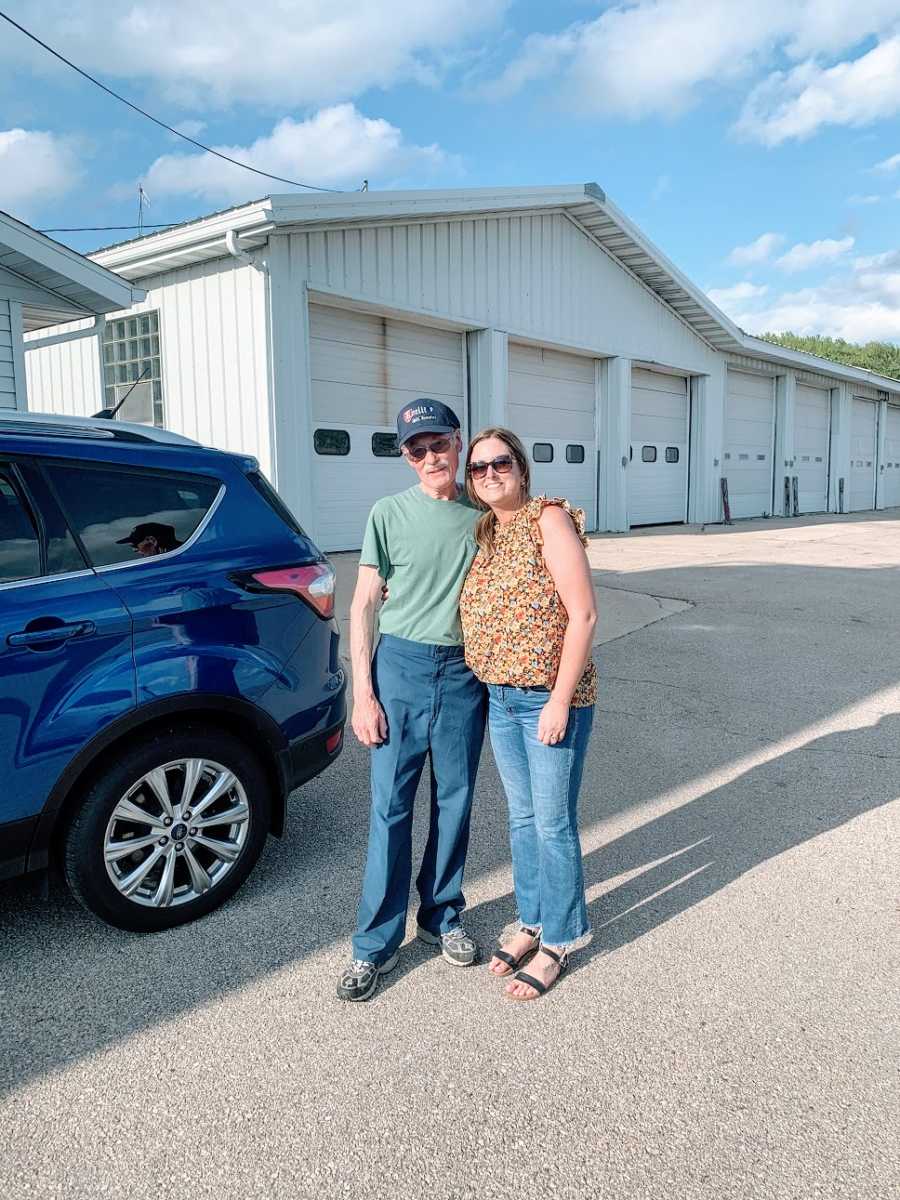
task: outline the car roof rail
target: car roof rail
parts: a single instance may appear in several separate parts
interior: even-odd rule
[[[45,413],[26,413],[11,410],[5,413],[0,411],[0,434],[69,439],[85,439],[199,448],[199,443],[174,432],[159,427],[92,417],[71,417]]]

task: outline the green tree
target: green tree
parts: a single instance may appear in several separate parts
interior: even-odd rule
[[[900,346],[878,341],[871,341],[865,344],[857,344],[838,338],[819,336],[801,336],[787,332],[779,334],[767,333],[762,335],[763,339],[786,348],[808,353],[847,365],[872,371],[891,378],[900,379]]]

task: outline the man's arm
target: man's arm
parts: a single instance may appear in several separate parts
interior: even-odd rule
[[[371,668],[374,631],[374,616],[384,582],[376,567],[361,565],[358,570],[358,576],[350,611],[350,640],[353,683],[353,708],[351,724],[355,734],[363,745],[370,747],[380,744],[387,736],[387,724],[385,715],[374,694],[372,683]]]

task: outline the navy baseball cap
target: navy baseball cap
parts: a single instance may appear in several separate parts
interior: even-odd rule
[[[420,433],[450,433],[460,429],[460,422],[454,411],[440,401],[426,398],[420,398],[413,401],[401,410],[397,417],[397,440],[399,446]]]

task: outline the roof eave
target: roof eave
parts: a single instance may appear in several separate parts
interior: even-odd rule
[[[79,289],[77,302],[56,292],[64,308],[68,299],[77,315],[78,308],[84,316],[86,310],[98,315],[128,307],[143,297],[126,280],[105,267],[52,240],[8,214],[2,213],[0,217],[0,240],[9,250],[35,264],[40,270],[33,281],[40,287],[49,289],[42,272],[50,272],[64,277]],[[25,275],[21,268],[17,268],[18,273]]]

